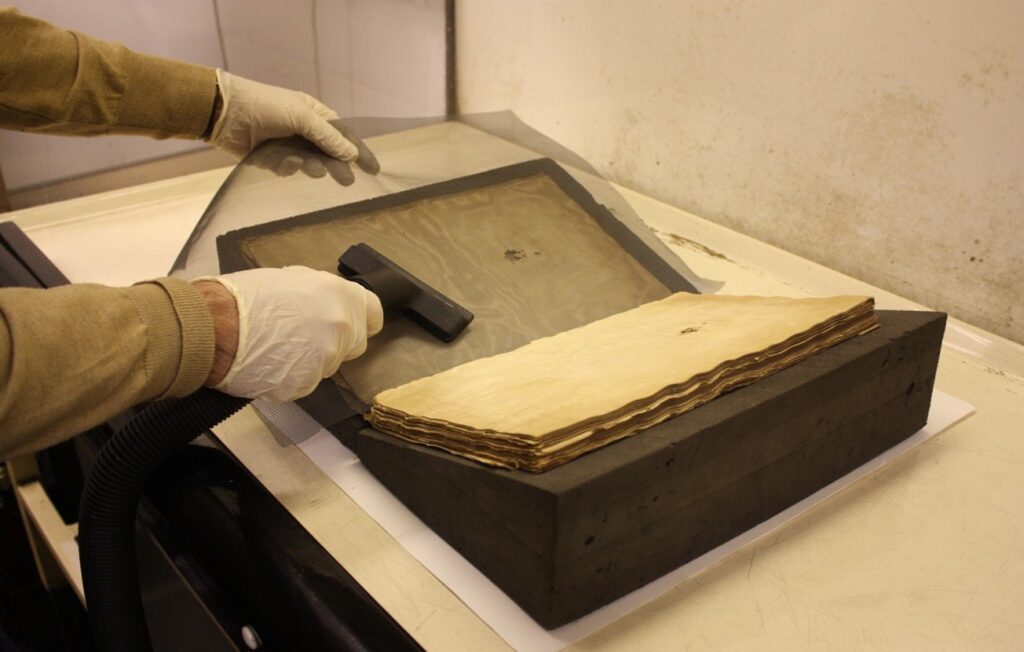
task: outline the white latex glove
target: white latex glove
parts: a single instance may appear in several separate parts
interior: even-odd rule
[[[378,297],[361,286],[329,273],[296,266],[279,269],[257,269],[194,280],[217,281],[232,294],[237,305],[239,322],[238,345],[233,363],[216,389],[235,396],[283,401],[293,400],[311,393],[321,380],[334,374],[343,362],[357,357],[366,351],[368,337],[377,334],[383,326],[383,311]]]
[[[338,114],[308,94],[265,84],[239,77],[218,69],[217,74],[218,84],[223,103],[220,115],[211,133],[210,144],[242,158],[265,140],[298,135],[311,142],[331,157],[346,161],[355,160],[359,154],[357,146],[327,121],[339,119]]]
[[[269,170],[276,175],[284,177],[293,175],[299,171],[312,178],[321,178],[328,175],[343,186],[351,185],[356,179],[349,163],[324,154],[318,147],[304,140],[297,144],[291,138],[263,145],[249,155],[245,160],[246,164]],[[354,163],[365,172],[374,176],[380,172],[380,164],[372,152],[360,138],[341,120],[333,120],[329,123],[358,148],[358,157]]]

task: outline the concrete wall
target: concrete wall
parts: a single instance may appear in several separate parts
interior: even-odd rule
[[[409,117],[443,115],[445,111],[445,16],[443,0],[307,0],[300,2],[277,0],[217,0],[228,71],[265,82],[302,90],[320,98],[344,116]]]
[[[461,111],[513,110],[528,123],[583,155],[609,178],[685,209],[1016,340],[1024,341],[1024,86],[1024,2],[897,0],[886,2],[767,0],[756,2],[667,2],[639,1],[471,0],[457,3],[458,91]]]
[[[220,67],[252,79],[305,91],[324,100],[342,115],[429,116],[445,113],[445,24],[443,0],[179,0],[172,2],[139,2],[131,0],[91,0],[83,3],[64,0],[20,0],[16,6],[24,13],[101,38],[120,42],[139,51]],[[8,190],[14,191],[61,179],[113,168],[206,146],[194,141],[156,141],[140,137],[115,136],[84,139],[0,131],[0,164]]]

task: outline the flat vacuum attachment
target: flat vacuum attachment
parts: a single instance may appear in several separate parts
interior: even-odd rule
[[[346,278],[361,285],[377,295],[381,302],[387,318],[401,313],[444,342],[452,342],[474,318],[474,314],[427,285],[367,244],[360,243],[349,248],[339,259],[338,271]]]

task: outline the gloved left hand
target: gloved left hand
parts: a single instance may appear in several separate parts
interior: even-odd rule
[[[223,105],[210,137],[210,143],[241,158],[266,140],[298,135],[315,145],[326,157],[305,157],[316,162],[308,165],[309,169],[304,171],[311,176],[322,176],[329,171],[340,183],[351,183],[352,175],[345,162],[354,161],[368,173],[376,174],[381,167],[367,147],[340,123],[338,114],[308,94],[264,84],[233,75],[218,68],[217,77]],[[277,174],[291,174],[303,167],[306,159],[299,159],[296,166],[295,162],[279,161],[274,170]]]

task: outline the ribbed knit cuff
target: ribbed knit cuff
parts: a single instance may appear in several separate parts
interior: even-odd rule
[[[155,287],[165,296],[163,308],[155,305],[139,305],[140,314],[149,328],[149,348],[147,360],[152,356],[162,374],[163,387],[167,387],[162,396],[182,396],[192,393],[201,387],[209,375],[214,359],[215,342],[212,318],[205,301],[193,285],[182,280],[171,278],[161,278],[141,284],[135,287]],[[166,311],[168,302],[176,316],[176,320],[168,320]],[[176,359],[172,364],[171,355]]]
[[[126,55],[127,83],[119,109],[118,124],[125,129],[159,138],[200,138],[207,128],[216,95],[217,82],[215,70],[207,67],[128,51]]]

